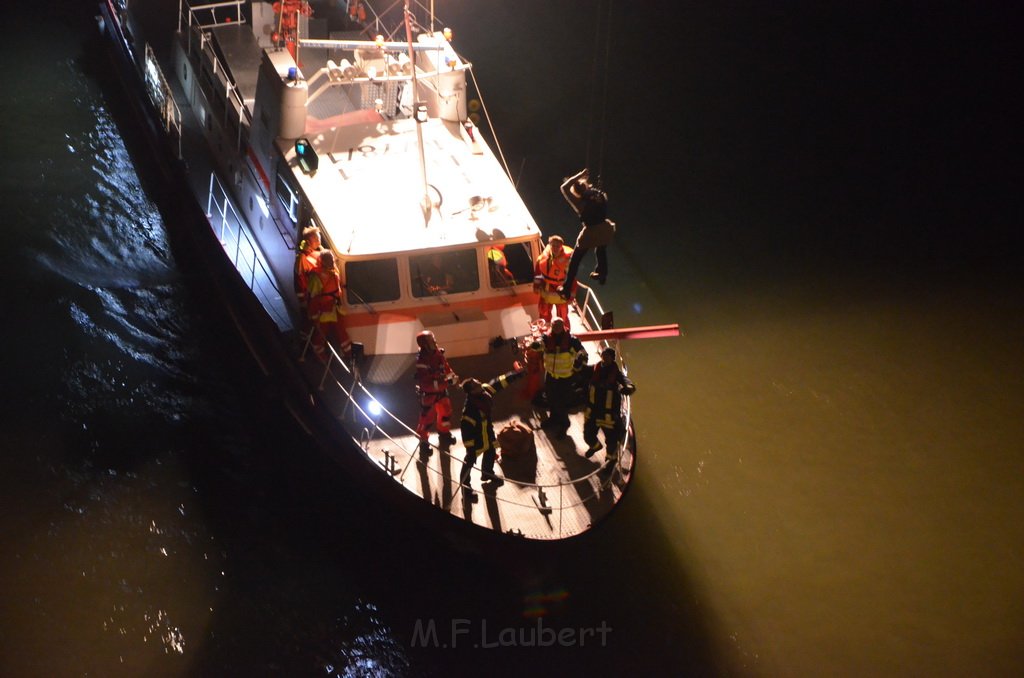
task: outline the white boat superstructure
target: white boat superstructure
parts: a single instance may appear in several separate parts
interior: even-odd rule
[[[108,1],[104,8],[105,29],[122,43],[145,86],[170,145],[181,158],[190,187],[202,205],[225,256],[262,305],[310,388],[308,401],[356,442],[366,464],[433,510],[493,531],[539,540],[558,539],[585,532],[613,508],[633,475],[635,447],[631,423],[616,462],[605,463],[606,451],[589,460],[582,455],[582,412],[576,408],[568,438],[550,439],[541,426],[546,413],[514,392],[496,398],[495,430],[515,420],[533,429],[538,453],[528,472],[506,473],[503,487],[480,491],[479,461],[468,485],[460,485],[461,447],[442,447],[428,459],[417,453],[418,440],[411,427],[419,411],[410,376],[418,332],[431,330],[461,376],[488,379],[509,370],[544,329],[537,324],[537,296],[533,289],[534,262],[542,247],[541,232],[498,158],[472,122],[467,78],[472,66],[454,51],[448,31],[428,30],[399,6],[400,41],[382,30],[387,18],[371,14],[365,25],[338,31],[308,15],[302,2],[224,2],[182,5],[165,54],[143,40],[153,33],[131,2]],[[326,366],[308,358],[311,335],[302,319],[293,283],[298,235],[306,225],[316,225],[336,257],[345,283],[343,324],[360,349],[355,361],[346,362],[333,350]],[[575,333],[600,330],[603,310],[590,289],[581,284],[581,297],[571,305],[570,322]],[[595,335],[587,344],[592,364],[608,341]],[[288,406],[314,437],[313,417],[301,415],[303,404]],[[463,395],[454,388],[455,430]],[[625,421],[630,422],[630,398],[623,398]],[[339,450],[337,456],[358,456],[360,452]]]
[[[177,45],[175,69],[192,110],[206,111],[206,128],[219,145],[236,185],[228,190],[245,204],[247,194],[271,214],[259,214],[253,206],[247,218],[273,222],[287,247],[283,250],[273,236],[261,245],[283,287],[290,279],[298,230],[309,223],[318,226],[328,246],[336,253],[347,287],[344,303],[348,333],[371,355],[408,353],[419,330],[432,329],[451,356],[485,353],[492,338],[521,336],[529,332],[533,259],[539,254],[540,231],[488,144],[479,139],[468,116],[466,74],[470,67],[457,55],[443,33],[421,34],[413,46],[416,68],[410,68],[409,44],[365,39],[297,38],[298,64],[289,49],[275,48],[267,38],[280,20],[269,3],[253,2],[250,25],[239,2],[194,6],[183,20],[183,39]],[[515,281],[492,277],[487,252],[496,245],[503,248]],[[428,268],[447,270],[452,278],[444,289],[425,284]]]

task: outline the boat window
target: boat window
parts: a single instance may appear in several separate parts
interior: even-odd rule
[[[532,282],[534,273],[534,262],[529,242],[525,243],[506,243],[487,246],[486,253],[490,282],[492,287],[505,287]]]
[[[451,294],[479,290],[480,284],[477,263],[477,249],[465,249],[454,251],[432,253],[410,257],[410,274],[413,296],[418,298]]]
[[[345,264],[346,294],[347,303],[354,306],[362,304],[397,300],[400,296],[397,259],[384,259],[382,260],[350,261]]]
[[[293,223],[297,223],[298,217],[299,201],[295,191],[291,187],[282,174],[278,173],[276,182],[277,196]]]

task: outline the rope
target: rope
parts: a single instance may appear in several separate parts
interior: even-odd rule
[[[603,175],[603,162],[607,129],[607,104],[610,50],[611,21],[613,0],[609,0],[606,24],[604,70],[604,74],[602,86],[602,102],[601,109],[602,113],[601,132],[601,139],[597,174],[599,186]]]
[[[505,158],[496,132],[486,106],[483,95],[476,78],[473,70],[469,69],[470,75],[484,114],[484,116],[491,131],[491,136],[493,140],[503,167],[504,167],[507,176],[515,183],[516,183],[511,174]]]
[[[591,90],[588,127],[587,126],[586,166],[591,167],[591,143],[595,133],[594,111],[600,108],[601,114],[600,123],[597,128],[598,145],[596,175],[600,185],[600,179],[603,173],[603,163],[607,126],[608,67],[610,59],[610,31],[613,0],[608,1],[606,16],[604,23],[604,52],[603,75],[600,88],[600,107],[597,103],[598,96],[598,67],[601,50],[602,28],[601,4],[604,0],[599,0],[598,19],[595,28],[595,32],[591,76]]]

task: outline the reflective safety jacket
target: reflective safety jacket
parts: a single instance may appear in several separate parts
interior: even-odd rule
[[[554,378],[564,378],[571,377],[576,370],[575,366],[578,355],[582,354],[582,359],[585,363],[587,353],[579,339],[572,336],[567,330],[557,337],[550,333],[544,336],[544,364],[547,375]]]
[[[492,285],[504,287],[516,284],[515,277],[509,269],[507,259],[502,246],[490,246],[486,253]]]
[[[308,303],[307,295],[309,278],[317,269],[320,250],[315,250],[308,252],[300,252],[296,258],[294,274],[294,289],[300,300],[304,306]]]
[[[417,357],[414,378],[417,386],[423,395],[432,394],[446,394],[449,381],[453,378],[454,372],[446,359],[443,348],[436,348],[432,352],[422,348]]]
[[[308,300],[308,311],[311,319],[321,322],[337,322],[339,315],[343,315],[340,309],[342,287],[340,281],[340,276],[337,270],[324,271],[318,268],[308,278],[307,296]]]
[[[598,418],[598,425],[611,425],[619,418],[621,411],[622,396],[632,394],[635,390],[635,386],[622,372],[617,363],[607,364],[603,361],[595,365],[588,393],[588,405],[585,416],[589,419]]]
[[[573,248],[562,244],[560,253],[555,252],[549,244],[542,252],[535,263],[535,275],[542,277],[545,285],[551,289],[555,289],[565,281]]]
[[[563,304],[567,301],[556,292],[566,279],[573,248],[563,244],[561,253],[556,253],[549,244],[542,252],[535,264],[534,276],[542,279],[541,285],[538,291],[545,302],[551,304]]]
[[[469,453],[480,454],[493,448],[495,437],[491,416],[494,395],[505,388],[511,383],[523,376],[523,372],[512,371],[501,375],[484,384],[479,392],[467,395],[462,414],[460,430],[464,446]]]

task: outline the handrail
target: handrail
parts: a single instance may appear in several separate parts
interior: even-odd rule
[[[329,353],[320,382],[322,390],[325,384],[331,384],[343,394],[346,402],[342,415],[350,405],[366,424],[372,425],[373,431],[394,445],[396,449],[407,455],[401,472],[396,479],[401,485],[409,468],[417,458],[418,445],[409,450],[403,446],[396,437],[381,427],[381,420],[386,419],[403,434],[415,438],[415,431],[395,414],[382,405],[357,377],[317,326],[310,330],[321,335]],[[505,483],[540,493],[557,488],[559,500],[557,504],[550,507],[559,514],[558,536],[564,536],[562,521],[565,511],[583,506],[601,491],[607,490],[613,479],[612,473],[602,478],[601,473],[607,473],[607,467],[601,467],[583,476],[566,481],[551,483],[525,482],[504,476]],[[580,500],[568,504],[564,504],[564,490],[568,487],[579,487],[590,482],[596,476],[598,480],[598,490],[591,494],[579,492]],[[622,473],[629,472],[632,468],[624,468],[622,451],[628,447],[631,440],[630,429],[628,425],[617,455],[616,468]],[[360,404],[357,394],[378,403],[381,411],[378,415],[371,414]],[[495,495],[495,500],[513,506],[534,509],[532,505]],[[354,441],[365,453],[369,452],[370,433],[365,438],[352,436]],[[623,399],[623,415],[628,422],[631,414],[631,400],[626,395]],[[448,457],[450,462],[463,462],[445,449],[431,445],[442,456]],[[433,474],[443,476],[442,472],[429,463],[424,465]],[[463,488],[461,481],[453,479],[449,481],[453,490]],[[346,389],[342,379],[351,380],[352,385]],[[592,295],[595,306],[600,309],[596,295]],[[339,365],[342,375],[334,374]]]
[[[193,57],[193,45],[194,29],[198,34],[200,51],[207,46],[206,31],[218,27],[246,23],[242,10],[243,0],[232,0],[192,6],[187,5],[185,0],[179,0],[179,33],[187,10],[188,29],[186,43],[186,52],[189,57]],[[222,79],[225,87],[224,96],[237,115],[238,135],[236,142],[240,151],[242,142],[242,127],[243,123],[251,126],[252,118],[243,98],[233,80],[228,76],[229,72],[218,55],[211,50],[209,55],[215,75],[226,74]],[[216,8],[235,7],[235,18],[219,22],[216,17]],[[208,12],[213,20],[212,22],[203,22],[196,12]],[[226,105],[224,113],[228,116],[228,109]]]
[[[605,312],[596,294],[591,286],[578,281],[578,288],[582,288],[585,292],[582,305],[573,300],[582,319],[592,327],[599,328],[601,319]],[[631,427],[627,426],[625,434],[621,442],[618,457],[618,462],[621,471],[622,457],[622,450],[629,449],[631,438]],[[624,422],[631,422],[631,396],[623,396],[622,400]],[[624,374],[628,376],[628,368],[622,360],[621,352],[619,350],[619,343],[616,339],[613,347],[616,351],[617,360],[620,364]],[[611,344],[606,340],[600,340],[600,344],[607,347]]]
[[[211,172],[206,213],[215,229],[218,225],[213,222],[214,216],[219,218],[219,239],[221,243],[236,269],[246,280],[247,285],[262,301],[263,305],[274,318],[279,327],[289,327],[292,321],[277,312],[273,300],[280,299],[282,295],[273,276],[264,264],[258,248],[254,243],[247,225],[239,216],[229,196],[215,172]],[[264,279],[269,285],[273,293],[264,289]],[[229,245],[234,242],[234,254],[229,253]],[[232,225],[237,225],[237,231]]]
[[[418,457],[418,444],[408,450],[395,436],[404,436],[416,441],[415,430],[380,403],[315,324],[298,359],[302,361],[314,332],[319,334],[328,350],[328,357],[319,381],[321,390],[328,388],[335,389],[343,395],[344,406],[338,417],[345,417],[350,405],[356,424],[352,439],[369,456],[371,440],[386,440],[395,446],[396,454],[407,454],[397,481],[401,483]],[[287,327],[292,323],[275,310],[283,298],[274,277],[265,265],[245,220],[240,218],[227,191],[215,173],[211,173],[208,197],[207,215],[226,253],[249,287],[280,326]],[[551,482],[526,482],[506,477],[506,483],[540,494],[557,489],[557,503],[550,508],[558,512],[557,537],[566,535],[563,520],[566,511],[583,506],[599,493],[608,489],[613,481],[613,474],[601,477],[609,469],[605,465],[579,478]],[[191,58],[194,31],[198,33],[200,51],[206,48],[206,30],[226,24],[217,20],[215,9],[235,6],[238,23],[245,21],[241,11],[242,0],[232,0],[191,7],[184,13],[185,2],[181,1],[178,30],[187,13],[188,23],[187,49]],[[581,283],[579,287],[586,291],[581,305],[574,300],[584,324],[599,328],[603,309],[592,289]],[[627,426],[615,464],[622,474],[632,470],[624,467],[624,451],[632,444],[631,427]],[[229,77],[225,79],[227,97],[241,104],[235,108],[248,118],[248,111]],[[568,487],[580,488],[591,485],[596,476],[598,483],[592,493],[577,489],[578,502],[565,492]],[[441,453],[434,461],[462,462],[449,450],[432,446]],[[495,500],[511,506],[534,508],[530,504],[495,495]],[[209,50],[215,74],[227,72],[217,55]],[[630,421],[631,401],[628,395],[622,399],[625,421]],[[371,414],[363,404],[372,400],[382,407],[379,414]],[[209,10],[214,23],[203,23],[195,13]],[[449,488],[456,492],[463,487],[461,480],[450,478]],[[434,475],[444,475],[436,464],[426,463],[425,468]],[[600,345],[609,345],[603,339]]]
[[[148,86],[146,89],[151,101],[158,111],[161,119],[164,124],[164,130],[169,136],[173,128],[177,141],[177,159],[181,158],[182,133],[181,114],[172,92],[160,67],[151,45],[147,42],[144,47],[144,79]]]

